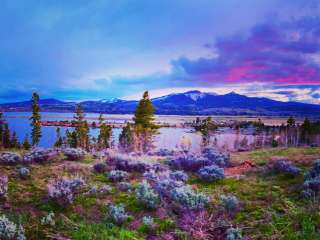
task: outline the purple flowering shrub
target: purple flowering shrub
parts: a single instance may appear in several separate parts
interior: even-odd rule
[[[125,211],[124,206],[121,204],[117,205],[110,205],[109,208],[108,215],[111,220],[116,224],[121,225],[128,221],[130,217]]]
[[[126,171],[117,170],[113,170],[111,171],[107,174],[107,175],[110,181],[115,182],[123,181],[124,180],[128,179],[129,175]]]
[[[136,189],[135,193],[138,200],[140,202],[146,206],[147,208],[151,208],[152,209],[156,208],[159,203],[159,196],[153,189],[148,182],[144,181],[140,183],[139,184]]]
[[[53,149],[36,148],[34,149],[33,149],[29,152],[23,156],[23,162],[28,164],[33,163],[44,163],[52,161],[57,158],[59,154],[57,150]]]
[[[208,203],[209,202],[209,198],[204,194],[199,192],[194,191],[190,186],[186,185],[182,186],[173,188],[170,194],[171,199],[176,203],[177,203],[183,208],[185,208],[195,210],[203,209]]]
[[[303,184],[303,188],[302,195],[304,198],[311,199],[319,196],[320,190],[320,160],[316,160],[318,161],[315,161],[313,166],[305,175],[305,180]]]
[[[8,190],[8,177],[5,175],[0,175],[0,199],[3,198],[5,198],[7,194]]]
[[[0,153],[0,164],[9,165],[16,165],[22,163],[22,158],[19,154],[15,153],[7,152],[2,152],[4,153]]]
[[[0,239],[7,240],[26,240],[25,231],[22,225],[18,225],[11,221],[4,215],[0,216]]]
[[[298,167],[294,166],[292,162],[287,160],[276,160],[278,161],[274,161],[273,165],[273,169],[277,171],[278,172],[282,173],[286,173],[294,176],[299,175],[301,171]]]
[[[98,173],[105,173],[108,169],[107,164],[103,163],[97,163],[93,165],[93,170]]]
[[[48,184],[48,197],[52,200],[56,202],[61,205],[69,204],[72,203],[76,195],[81,188],[85,185],[85,181],[81,178],[79,177],[78,177],[70,179],[68,178],[63,178],[57,179]]]
[[[84,159],[87,153],[86,151],[80,148],[66,148],[62,150],[62,151],[67,160],[72,161],[79,161]]]
[[[184,171],[180,170],[181,171],[174,171],[170,173],[170,178],[175,181],[179,181],[186,182],[188,180],[188,176]]]
[[[236,196],[230,195],[221,195],[220,198],[222,205],[224,208],[228,213],[232,213],[238,209],[239,207],[239,201]]]
[[[227,229],[226,234],[226,238],[224,239],[229,240],[241,240],[243,239],[242,234],[242,233],[241,229],[237,228],[230,227],[232,228]]]
[[[206,166],[200,169],[197,174],[201,179],[205,181],[210,182],[222,179],[225,177],[224,173],[224,169],[219,167],[215,165],[210,165],[212,166]]]
[[[221,152],[214,148],[205,148],[202,153],[205,158],[209,159],[212,165],[216,165],[220,167],[226,167],[230,165],[230,155],[225,153]]]

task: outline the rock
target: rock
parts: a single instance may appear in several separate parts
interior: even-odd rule
[[[23,162],[28,164],[33,163],[42,163],[49,162],[57,158],[59,153],[58,152],[57,150],[53,149],[46,149],[40,148],[36,148],[25,154],[23,158]]]
[[[62,150],[63,153],[67,159],[67,160],[72,161],[76,161],[83,160],[85,157],[87,153],[87,152],[80,148],[66,148]]]
[[[1,164],[10,165],[14,165],[21,164],[22,162],[22,158],[19,154],[10,152],[4,152],[0,154],[0,162]]]

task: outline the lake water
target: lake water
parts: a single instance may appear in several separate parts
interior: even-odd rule
[[[173,149],[180,148],[182,142],[187,142],[193,152],[199,151],[201,147],[201,135],[188,128],[160,128],[159,133],[155,138],[155,149],[161,149],[159,148]],[[222,129],[211,137],[219,148],[223,148],[229,150],[233,150],[235,141],[240,141],[245,137],[248,139],[248,144],[252,144],[255,140],[256,137],[251,134],[244,134],[228,129]],[[11,131],[16,131],[19,140],[22,142],[27,133],[30,137],[30,130],[31,130],[29,117],[31,113],[25,112],[10,112],[4,114]],[[42,127],[42,137],[39,146],[44,147],[52,147],[56,139],[56,127]],[[196,118],[193,116],[157,116],[155,121],[165,123],[173,123],[180,124],[186,121],[191,121]],[[57,121],[64,120],[69,120],[73,118],[73,113],[41,113],[42,120],[53,120]],[[104,116],[109,123],[124,122],[132,120],[132,115],[125,115],[109,114]],[[113,128],[113,139],[116,146],[121,129],[117,128]],[[89,122],[94,121],[98,118],[99,114],[89,113],[85,115]],[[100,129],[91,129],[90,132],[91,137],[97,137]],[[61,134],[64,135],[67,128],[61,127]]]

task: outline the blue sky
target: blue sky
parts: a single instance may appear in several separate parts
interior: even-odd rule
[[[9,102],[29,99],[32,91],[39,91],[41,98],[57,98],[63,100],[73,100],[123,98],[129,99],[138,98],[144,90],[149,90],[154,97],[173,92],[181,92],[193,89],[216,92],[221,94],[233,91],[251,96],[263,96],[284,101],[298,101],[314,103],[320,103],[320,6],[319,1],[291,0],[170,0],[153,1],[147,0],[116,1],[100,0],[37,1],[33,0],[2,0],[0,14],[1,37],[0,42],[0,77],[1,81],[0,102]]]

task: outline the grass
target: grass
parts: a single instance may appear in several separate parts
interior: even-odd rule
[[[51,236],[64,236],[73,239],[145,239],[147,231],[141,227],[133,230],[127,226],[120,227],[109,223],[107,219],[107,205],[112,202],[116,204],[123,203],[126,210],[136,220],[146,215],[154,216],[156,227],[154,231],[157,235],[166,232],[179,232],[180,239],[190,239],[185,233],[179,231],[172,216],[162,219],[155,216],[155,211],[147,209],[136,200],[134,191],[130,192],[122,192],[117,190],[116,184],[109,181],[105,174],[96,174],[89,170],[94,159],[90,156],[79,163],[74,162],[70,165],[61,165],[62,160],[40,165],[32,165],[30,178],[22,180],[15,174],[16,168],[12,166],[2,167],[2,171],[9,176],[9,185],[8,202],[10,209],[0,209],[0,214],[4,213],[15,222],[23,224],[26,229],[27,239],[47,239]],[[237,163],[246,160],[251,160],[257,164],[257,171],[250,172],[240,179],[228,178],[212,183],[201,182],[194,174],[190,176],[188,183],[209,195],[211,199],[209,209],[213,210],[221,207],[220,194],[233,194],[240,200],[241,208],[230,221],[235,225],[243,229],[244,235],[254,239],[319,239],[320,213],[319,204],[312,204],[301,199],[300,194],[303,181],[303,176],[292,177],[284,174],[277,174],[265,170],[268,162],[272,157],[277,156],[287,157],[303,169],[307,169],[315,159],[320,158],[320,148],[281,148],[277,149],[259,150],[250,152],[236,153],[232,154],[232,162]],[[89,184],[107,184],[113,187],[113,191],[109,194],[94,197],[85,195],[78,196],[71,206],[60,206],[46,199],[46,187],[51,178],[58,176],[70,176],[77,164],[81,173]],[[56,214],[56,223],[54,227],[40,225],[40,219],[51,211]],[[141,174],[131,174],[130,180],[136,185],[137,179],[141,178]]]

